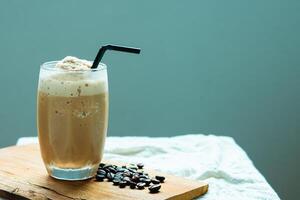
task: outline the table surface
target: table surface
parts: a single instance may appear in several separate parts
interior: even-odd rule
[[[124,162],[135,163],[142,162],[146,165],[152,168],[176,175],[196,180],[205,181],[209,183],[209,189],[207,194],[199,198],[201,200],[224,199],[222,200],[237,199],[249,200],[268,199],[273,200],[280,199],[276,193],[254,166],[252,162],[247,155],[235,142],[232,138],[223,136],[205,135],[198,134],[196,135],[186,135],[171,137],[159,137],[155,138],[145,137],[108,137],[105,146],[104,159]],[[34,143],[38,143],[37,137],[25,137],[18,140],[17,145]]]

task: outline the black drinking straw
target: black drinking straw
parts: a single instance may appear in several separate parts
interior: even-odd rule
[[[124,52],[131,53],[139,54],[141,50],[139,48],[129,47],[113,45],[109,44],[109,45],[102,46],[99,50],[98,53],[95,58],[93,64],[91,68],[94,69],[96,69],[98,66],[103,56],[106,51],[107,50],[111,50]]]

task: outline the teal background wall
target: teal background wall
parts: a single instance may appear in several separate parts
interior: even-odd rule
[[[141,47],[143,52],[140,56],[109,52],[103,60],[109,66],[110,92],[110,114],[109,135],[121,136],[126,135],[171,136],[180,134],[201,133],[231,136],[245,149],[257,167],[283,199],[297,199],[299,195],[298,182],[300,163],[299,159],[300,123],[300,55],[300,1],[261,0],[243,1],[114,1],[28,1],[2,0],[0,4],[0,95],[0,146],[13,145],[20,136],[36,136],[35,111],[37,82],[40,64],[46,61],[60,59],[67,55],[72,55],[92,60],[99,46],[106,43],[113,43]]]

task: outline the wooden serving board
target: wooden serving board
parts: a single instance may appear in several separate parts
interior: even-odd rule
[[[164,174],[160,172],[156,172],[152,170],[144,169],[151,175],[155,175],[157,174],[166,176],[166,181],[162,185],[160,192],[155,194],[150,194],[147,188],[143,190],[131,189],[128,187],[121,189],[117,186],[113,186],[111,182],[97,182],[93,179],[82,181],[60,181],[50,177],[47,173],[41,159],[38,145],[34,144],[35,145],[14,146],[0,149],[0,197],[10,199],[36,199],[75,200],[92,199],[114,199],[118,200],[145,199],[149,200],[164,199],[181,200],[188,199],[192,199],[206,193],[208,189],[208,184],[201,182],[193,181],[171,175]],[[104,163],[110,163],[108,160]]]

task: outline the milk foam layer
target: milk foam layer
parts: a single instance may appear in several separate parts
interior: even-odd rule
[[[85,60],[70,56],[67,56],[62,60],[58,62],[57,61],[56,67],[59,68],[71,71],[82,70],[89,70],[91,68],[92,64],[90,61]]]
[[[77,58],[69,56],[62,60],[63,61],[47,63],[42,66],[40,73],[39,91],[43,92],[49,95],[71,97],[92,95],[104,93],[108,91],[106,66],[104,64],[100,64],[98,68],[102,68],[96,71],[92,71],[89,67],[92,65],[91,62],[85,60],[81,60]]]

